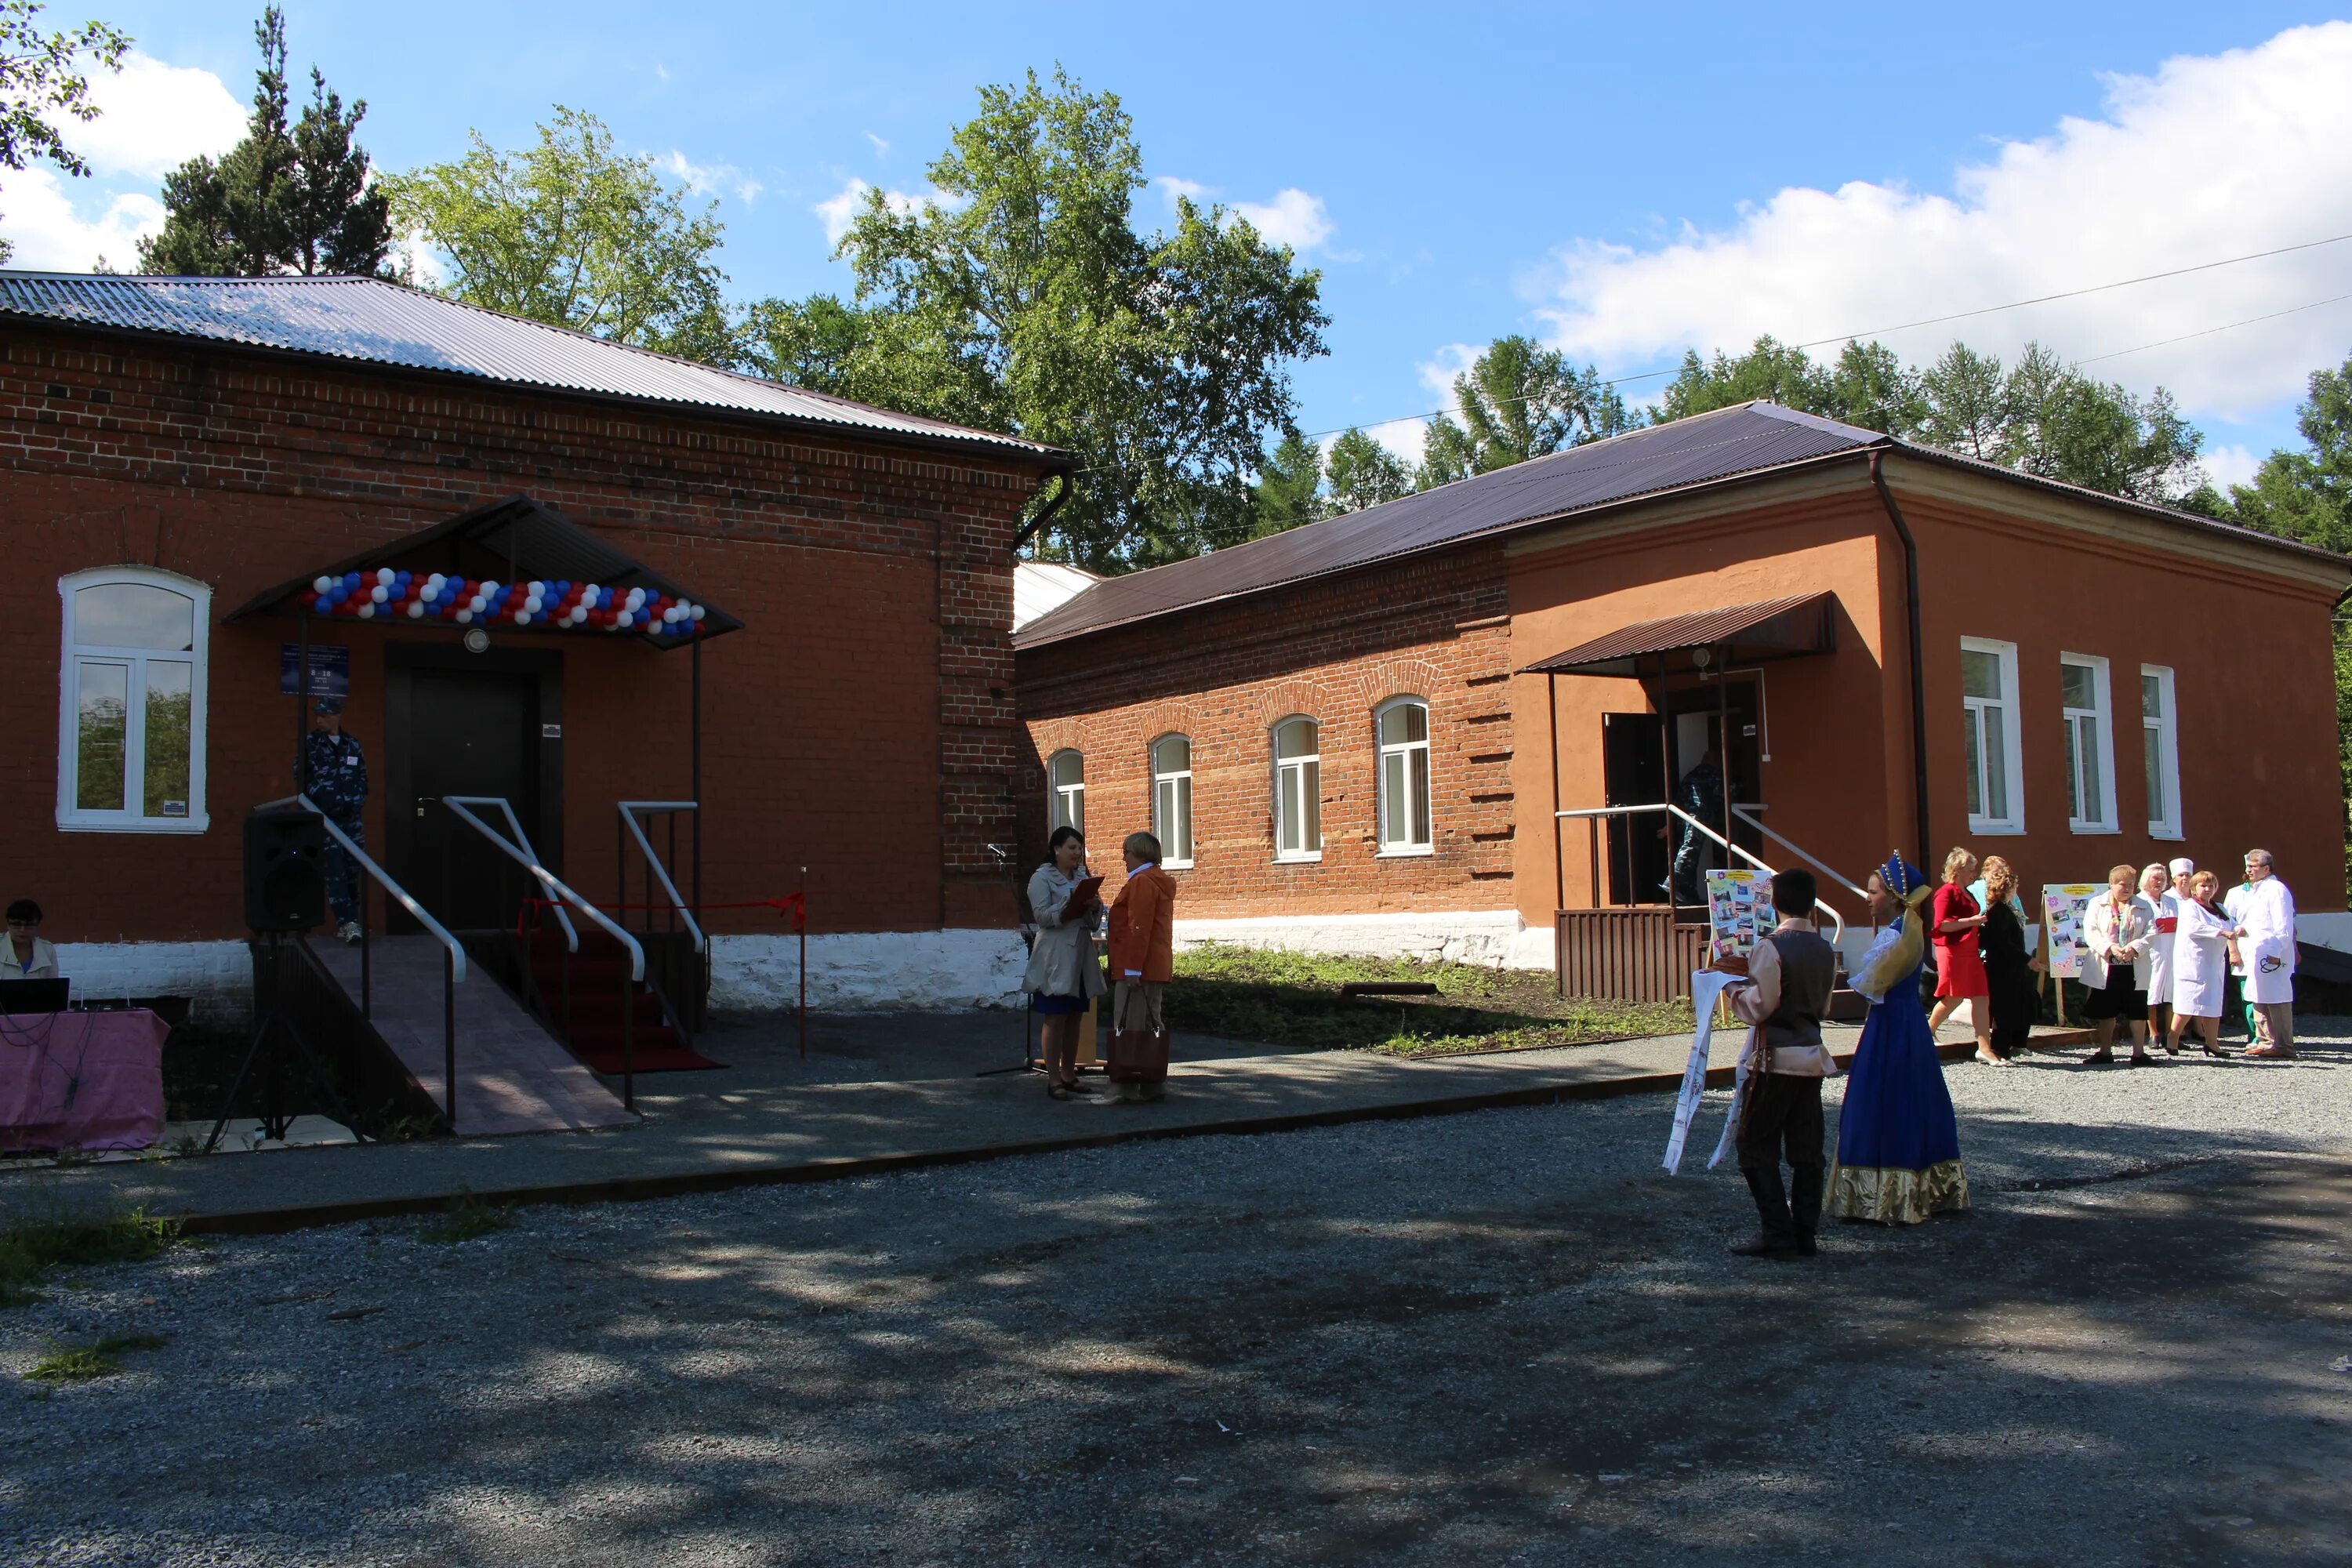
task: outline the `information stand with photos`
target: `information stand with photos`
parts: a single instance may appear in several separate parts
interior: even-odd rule
[[[1772,903],[1769,874],[1751,868],[1709,869],[1706,877],[1712,960],[1747,957],[1779,923]]]
[[[2105,884],[2044,884],[2042,889],[2049,973],[2057,981],[2081,976],[2087,950],[2084,935],[2087,909],[2091,901],[2105,891]],[[2062,983],[2055,992],[2059,1022],[2064,1022],[2063,1006],[2064,994]]]

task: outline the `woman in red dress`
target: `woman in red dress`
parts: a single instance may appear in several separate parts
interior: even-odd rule
[[[1937,1003],[1929,1020],[1931,1035],[1939,1028],[1961,1002],[1969,1003],[1970,1021],[1976,1038],[1978,1061],[1990,1065],[2007,1065],[1991,1046],[1990,984],[1980,955],[1979,932],[1987,919],[1966,884],[1977,868],[1977,858],[1964,847],[1955,847],[1945,858],[1942,883],[1933,897],[1930,929],[1937,961]]]

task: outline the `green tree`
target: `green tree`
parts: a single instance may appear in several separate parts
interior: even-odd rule
[[[1336,513],[1347,513],[1400,499],[1414,491],[1412,470],[1405,462],[1360,428],[1350,428],[1336,437],[1326,458],[1330,508]]]
[[[1323,455],[1320,448],[1290,427],[1276,448],[1262,460],[1251,493],[1255,537],[1276,533],[1322,519],[1327,513],[1320,492],[1323,480]]]
[[[2003,433],[2007,424],[2008,394],[2002,363],[1997,356],[1979,353],[1956,342],[1919,378],[1927,407],[1917,433],[1926,443],[1988,461],[2000,461]]]
[[[1620,395],[1601,384],[1592,366],[1578,371],[1559,351],[1545,349],[1523,335],[1497,338],[1454,383],[1454,404],[1461,421],[1442,414],[1431,424],[1418,482],[1423,489],[1504,468],[1630,428],[1633,423]]]
[[[722,300],[724,275],[712,258],[724,235],[713,203],[696,215],[656,171],[653,157],[617,154],[609,131],[595,116],[558,106],[551,124],[540,125],[538,144],[510,153],[493,149],[477,130],[463,158],[388,177],[383,183],[398,229],[434,247],[450,268],[443,291],[467,302],[634,345],[726,365],[740,358],[737,328]]]
[[[2138,500],[2169,505],[2193,494],[2205,480],[2197,460],[2204,437],[2178,411],[2168,392],[2160,387],[2143,399],[2118,384],[2098,383],[2037,343],[2029,343],[2004,383],[2005,418],[1999,460],[2021,471]]]
[[[139,242],[140,269],[149,273],[214,276],[373,274],[383,270],[393,238],[387,195],[370,186],[370,159],[352,138],[367,107],[361,100],[346,110],[315,67],[311,69],[312,100],[291,124],[283,13],[271,5],[254,29],[262,58],[247,135],[220,160],[199,155],[166,175],[162,192],[168,216],[161,233]]]
[[[2337,369],[2315,371],[2308,380],[2308,397],[2298,408],[2298,428],[2307,446],[2304,451],[2275,450],[2264,460],[2249,484],[2232,487],[2221,513],[2229,520],[2276,535],[2296,539],[2340,552],[2352,552],[2352,357]]]
[[[1709,360],[1687,350],[1681,365],[1652,412],[1653,420],[1663,423],[1749,401],[1767,399],[1796,410],[1827,416],[1833,403],[1829,379],[1801,349],[1785,346],[1769,335],[1759,337],[1748,352],[1736,357],[1718,349]]]
[[[1087,92],[1058,69],[1051,81],[982,88],[978,114],[952,130],[949,148],[927,171],[940,200],[907,208],[873,191],[838,247],[856,271],[857,323],[844,322],[821,300],[755,308],[754,360],[826,391],[1020,435],[1077,452],[1083,465],[1042,549],[1102,572],[1178,559],[1250,536],[1258,523],[1251,486],[1271,440],[1294,421],[1288,363],[1324,353],[1318,274],[1223,209],[1180,199],[1171,231],[1139,234],[1132,202],[1146,182],[1129,118],[1114,94]]]
[[[89,100],[88,68],[92,66],[118,71],[131,41],[126,35],[95,21],[44,37],[37,25],[44,5],[37,0],[6,0],[0,4],[0,167],[21,173],[37,160],[47,160],[69,176],[87,177],[88,163],[71,150],[53,115],[89,123],[101,112]],[[0,238],[0,262],[8,259],[14,246]]]

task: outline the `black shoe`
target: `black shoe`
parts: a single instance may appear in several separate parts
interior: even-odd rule
[[[1791,1234],[1759,1233],[1749,1240],[1731,1246],[1727,1250],[1735,1257],[1791,1257],[1800,1255],[1800,1243]]]
[[[1818,1248],[1814,1236],[1809,1232],[1800,1232],[1795,1235],[1793,1249],[1795,1256],[1803,1258],[1818,1257]]]

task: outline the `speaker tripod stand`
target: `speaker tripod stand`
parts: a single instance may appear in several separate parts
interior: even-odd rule
[[[292,1043],[313,1086],[345,1124],[357,1132],[355,1121],[332,1085],[318,1056],[296,1025],[286,1005],[287,990],[301,957],[291,950],[299,938],[273,930],[253,932],[256,1027],[244,1058],[224,1100],[215,1124],[203,1148],[207,1154],[215,1151],[257,1059],[264,1063],[264,1109],[259,1120],[264,1140],[283,1142],[294,1116],[286,1110],[281,1066],[282,1046],[273,1041],[273,1034]]]

